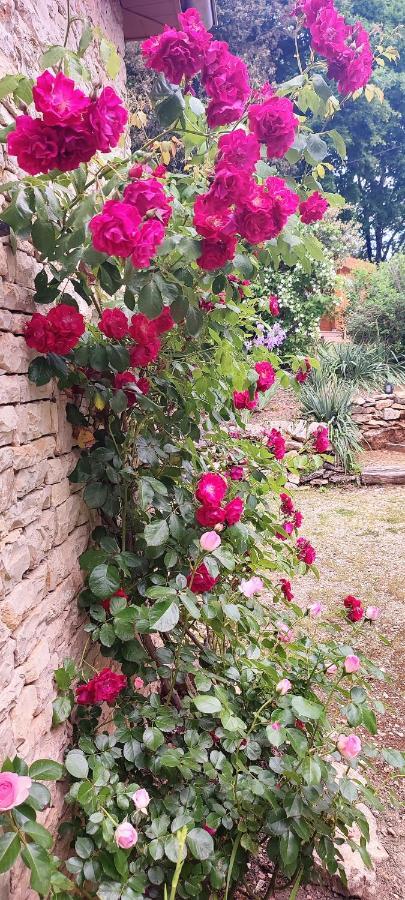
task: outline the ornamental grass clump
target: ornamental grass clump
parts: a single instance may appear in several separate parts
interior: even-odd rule
[[[115,149],[127,119],[113,89],[105,88],[98,98],[58,76],[60,71],[87,74],[81,59],[91,37],[87,29],[77,52],[53,47],[48,67],[58,70],[32,82],[19,76],[6,83],[25,95],[35,143],[17,140],[25,121],[9,131],[8,148],[28,176],[6,186],[11,201],[2,215],[16,239],[30,235],[42,265],[35,281],[35,302],[52,308],[33,316],[25,328],[26,343],[39,354],[30,363],[29,378],[38,386],[55,379],[66,400],[66,413],[80,452],[70,480],[83,486],[83,499],[98,516],[88,549],[79,557],[84,580],[78,603],[86,618],[87,641],[80,661],[64,659],[55,673],[54,728],[71,718],[73,731],[63,764],[41,759],[28,766],[22,759],[5,760],[0,778],[0,873],[21,858],[30,871],[30,886],[40,897],[127,900],[230,897],[259,848],[264,846],[273,866],[268,892],[291,885],[292,897],[312,875],[315,851],[330,874],[342,873],[342,834],[368,865],[368,824],[356,800],[373,801],[374,737],[383,707],[370,692],[371,679],[383,680],[383,672],[356,649],[357,633],[373,624],[379,612],[359,601],[337,604],[327,622],[319,600],[303,610],[293,576],[315,573],[316,548],[300,532],[303,520],[285,486],[290,476],[320,462],[330,439],[322,430],[296,454],[289,453],[282,431],[272,428],[251,441],[245,422],[259,395],[279,384],[305,387],[315,362],[309,356],[291,357],[287,367],[262,344],[246,350],[246,333],[255,334],[256,315],[248,284],[261,268],[280,258],[288,266],[319,258],[319,243],[299,224],[299,211],[314,222],[335,199],[322,191],[315,168],[329,149],[304,116],[308,94],[318,97],[318,116],[331,112],[312,70],[326,72],[326,64],[316,58],[291,83],[251,92],[246,65],[206,31],[196,9],[179,15],[180,30],[167,27],[142,45],[146,64],[156,72],[155,99],[165,141],[145,142],[133,158],[97,155]],[[342,90],[352,91],[364,81],[368,58],[357,26],[343,26],[335,60],[330,46],[322,48]],[[35,818],[52,800],[44,782],[66,777],[69,815],[60,830],[71,846],[67,861],[54,854],[53,837]],[[162,158],[174,137],[184,145],[185,163],[181,171],[166,171]],[[286,181],[285,169],[297,154],[305,159],[311,173]],[[403,768],[401,753],[385,749],[384,760]],[[31,90],[42,119],[30,113]],[[209,104],[198,99],[197,74]],[[303,4],[307,25],[318,16]],[[357,845],[351,835],[354,823],[361,829]],[[96,648],[105,659],[94,668],[94,652]],[[276,160],[283,159],[283,175],[276,173]]]

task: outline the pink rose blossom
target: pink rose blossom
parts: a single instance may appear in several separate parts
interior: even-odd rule
[[[130,256],[134,249],[135,243],[138,237],[141,218],[138,212],[131,204],[121,201],[109,200],[104,205],[102,212],[90,219],[89,228],[92,234],[93,245],[95,249],[106,254],[126,258]]]
[[[277,295],[270,295],[269,300],[269,309],[270,313],[274,316],[278,316],[280,311],[279,306],[279,299]]]
[[[299,560],[304,562],[306,565],[310,565],[314,563],[316,558],[316,552],[310,543],[308,539],[302,537],[297,539],[297,544],[298,556]]]
[[[228,488],[227,483],[223,476],[217,473],[206,473],[200,477],[196,487],[195,496],[203,505],[216,506],[220,504],[224,498]]]
[[[201,244],[201,254],[196,260],[198,265],[203,269],[207,271],[212,271],[223,266],[234,258],[237,241],[235,236],[226,236],[222,235],[216,239],[203,238]]]
[[[237,496],[232,500],[225,505],[225,520],[228,525],[231,526],[239,522],[243,513],[244,507],[244,502],[241,497]]]
[[[271,728],[276,731],[279,731],[281,728],[281,723],[278,721],[274,721],[276,722],[271,723]]]
[[[22,804],[27,799],[32,783],[32,779],[26,776],[21,776],[15,773],[5,771],[0,774],[0,812],[4,812]]]
[[[170,219],[172,212],[170,201],[161,183],[156,178],[152,177],[143,180],[133,181],[128,184],[125,188],[123,196],[125,202],[134,206],[142,218],[149,214],[153,213],[160,223],[166,226]]]
[[[324,214],[330,205],[326,199],[322,197],[319,192],[313,192],[307,199],[299,204],[299,211],[302,223],[310,224],[323,219]]]
[[[138,842],[138,834],[135,828],[129,822],[125,821],[118,825],[115,831],[114,838],[118,847],[125,850],[130,849]]]
[[[200,538],[200,545],[203,550],[207,552],[211,552],[218,548],[221,544],[221,539],[218,534],[214,531],[210,531],[204,533]]]
[[[254,409],[257,405],[258,401],[257,392],[252,399],[248,390],[243,391],[233,391],[233,401],[235,409],[246,409],[250,410]]]
[[[241,465],[233,465],[229,470],[229,476],[231,480],[236,481],[240,481],[244,479],[244,467]]]
[[[357,757],[361,751],[362,747],[360,739],[355,734],[347,735],[341,734],[338,738],[336,746],[342,756],[349,762]]]
[[[292,687],[292,684],[288,678],[283,678],[277,683],[276,688],[276,692],[283,696],[288,692],[289,692]]]
[[[137,810],[145,811],[148,806],[150,802],[150,797],[146,789],[140,788],[132,795],[132,799]]]
[[[220,161],[230,163],[238,169],[247,172],[252,173],[256,163],[260,157],[260,147],[256,137],[248,134],[242,129],[236,129],[235,131],[220,136],[218,143],[218,152]]]
[[[293,111],[293,103],[287,98],[281,98],[274,95],[268,97],[263,103],[252,105],[249,110],[249,128],[261,143],[266,144],[268,158],[279,158],[285,155],[294,142],[296,131],[298,127],[298,120]]]
[[[123,132],[128,119],[128,112],[125,108],[121,99],[111,86],[105,86],[101,92],[98,98],[92,101],[89,111],[89,121],[90,127],[94,135],[97,147],[102,152],[107,152],[116,147]]]
[[[256,385],[256,387],[259,392],[263,392],[267,390],[274,384],[275,380],[275,371],[272,365],[269,362],[264,361],[255,363],[255,370],[258,375],[258,379]]]
[[[257,576],[253,576],[248,580],[242,579],[239,586],[239,590],[244,596],[248,598],[252,598],[256,594],[258,594],[262,592],[264,588],[264,584],[261,578]]]
[[[373,606],[368,606],[365,611],[365,618],[371,621],[374,621],[378,619],[381,613],[381,611],[379,607]]]
[[[315,618],[322,614],[324,608],[323,604],[318,601],[310,604],[309,605],[307,609],[310,617]]]
[[[135,690],[141,690],[144,686],[144,681],[141,677],[137,676],[134,679],[134,686]]]
[[[328,427],[318,426],[317,430],[311,435],[315,451],[318,453],[324,453],[328,451],[331,447],[328,434]]]
[[[16,117],[15,129],[7,135],[7,149],[10,156],[16,156],[19,167],[30,175],[45,174],[58,167],[59,146],[57,129],[46,125],[39,119],[34,119],[26,115]]]
[[[276,460],[280,461],[285,456],[286,452],[286,443],[284,437],[278,429],[273,428],[267,435],[267,445],[268,449],[272,452]]]
[[[333,676],[337,671],[337,665],[333,664],[330,664],[326,669],[326,675],[331,676]]]
[[[283,621],[279,621],[275,623],[275,627],[278,629],[278,633],[277,637],[280,642],[288,644],[294,640],[294,634],[287,624],[282,622]]]
[[[36,83],[33,87],[33,97],[36,109],[42,113],[43,121],[46,125],[75,126],[81,121],[91,102],[89,98],[81,90],[76,88],[74,81],[60,72],[55,75],[48,71],[44,71],[37,79]]]
[[[361,663],[359,657],[356,655],[348,655],[344,661],[344,668],[347,674],[351,674],[356,672],[360,669]]]

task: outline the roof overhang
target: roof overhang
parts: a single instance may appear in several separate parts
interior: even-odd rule
[[[178,13],[190,7],[194,7],[198,9],[206,27],[211,28],[216,22],[215,0],[120,0],[123,12],[123,19],[124,37],[126,41],[138,41],[162,31],[165,24],[178,28]]]

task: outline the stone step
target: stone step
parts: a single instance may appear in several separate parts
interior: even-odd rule
[[[402,467],[387,467],[369,466],[363,469],[361,475],[361,481],[363,485],[378,484],[405,484],[405,465]]]

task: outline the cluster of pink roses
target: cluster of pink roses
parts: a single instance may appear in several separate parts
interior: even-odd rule
[[[283,459],[286,453],[286,442],[281,432],[277,428],[273,428],[268,432],[266,432],[267,442],[267,447],[274,455],[275,459],[279,461]]]
[[[27,345],[38,352],[45,353],[51,352],[63,355],[69,353],[76,345],[79,339],[85,330],[84,317],[71,306],[61,303],[49,311],[46,315],[35,313],[25,326],[24,335]]]
[[[296,546],[298,553],[298,559],[303,562],[307,565],[313,564],[316,558],[316,552],[314,548],[308,539],[302,537],[298,538]]]
[[[204,527],[213,527],[219,524],[233,525],[239,521],[243,513],[244,505],[242,498],[238,496],[228,502],[222,507],[222,503],[228,490],[228,485],[226,480],[222,475],[215,473],[206,473],[199,479],[195,493],[197,499],[201,505],[197,509],[195,515],[197,522]]]
[[[165,25],[163,33],[152,37],[143,42],[141,49],[147,66],[165,75],[169,82],[179,85],[183,78],[188,82],[196,73],[201,73],[202,82],[209,101],[207,112],[208,123],[212,127],[231,123],[238,120],[243,114],[246,103],[250,95],[250,86],[247,68],[242,60],[230,53],[227,42],[213,40],[212,36],[206,29],[196,9],[188,9],[185,13],[179,14],[180,30]]]
[[[311,363],[308,357],[305,357],[298,370],[295,375],[295,379],[298,383],[302,384],[306,382],[312,369]]]
[[[353,622],[358,622],[362,620],[364,615],[365,620],[374,621],[378,619],[380,615],[380,608],[373,606],[368,606],[365,610],[361,600],[352,595],[347,595],[343,601],[344,606],[348,611],[348,619]]]
[[[319,425],[316,431],[311,435],[314,448],[317,453],[324,453],[328,451],[331,447],[329,439],[328,428],[324,426]]]
[[[108,200],[104,205],[101,213],[93,217],[89,224],[94,248],[103,253],[121,258],[131,257],[132,265],[138,269],[147,268],[165,236],[165,230],[172,213],[171,205],[163,187],[155,177],[141,178],[129,183],[124,189],[123,200]]]
[[[304,24],[310,31],[313,50],[325,57],[328,63],[328,76],[336,80],[339,92],[345,94],[352,92],[366,85],[371,75],[373,58],[368,32],[363,28],[360,22],[356,22],[353,26],[349,25],[344,18],[336,9],[332,0],[299,0],[296,9],[297,14],[304,16]]]
[[[127,687],[127,677],[113,672],[110,668],[104,668],[101,672],[96,675],[86,683],[80,684],[76,689],[76,700],[79,705],[92,704],[98,704],[104,701],[109,703],[113,703],[121,691]]]
[[[270,388],[275,382],[275,371],[272,365],[266,361],[262,361],[255,364],[255,372],[257,373],[256,390],[253,398],[251,398],[248,390],[240,391],[234,391],[233,396],[233,401],[235,409],[246,409],[251,410],[256,407],[258,400],[258,392],[264,392]]]
[[[285,534],[276,531],[276,537],[282,541],[286,541],[286,535],[290,535],[301,526],[303,520],[303,516],[301,512],[295,508],[294,504],[291,497],[285,493],[280,493],[281,507],[281,512],[285,518],[282,524],[282,527]]]
[[[19,166],[31,175],[48,172],[55,169],[65,172],[76,168],[82,163],[88,162],[97,151],[107,152],[116,146],[127,122],[128,114],[116,92],[110,87],[105,87],[97,98],[91,98],[76,87],[74,81],[59,71],[56,76],[46,70],[38,78],[33,88],[33,96],[36,110],[42,114],[42,118],[34,118],[29,115],[17,116],[15,130],[10,133],[7,140],[9,154],[16,156]]]
[[[132,316],[130,325],[124,312],[118,309],[109,309],[103,311],[98,327],[107,337],[121,340],[124,336],[131,338],[133,343],[128,347],[131,366],[140,368],[145,367],[156,360],[161,348],[160,336],[172,329],[175,323],[167,306],[156,318],[150,319],[142,313],[137,313]],[[131,377],[128,381],[134,381]]]

